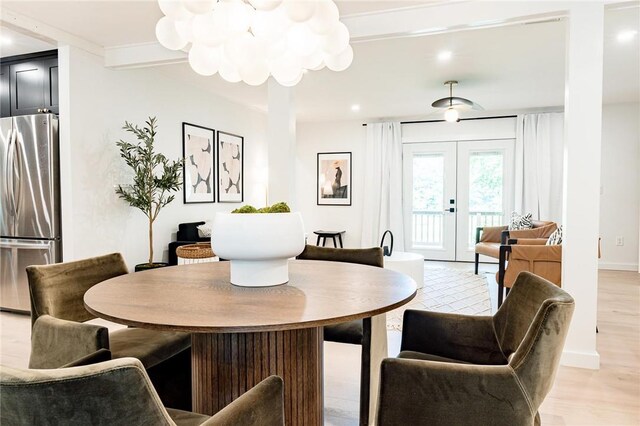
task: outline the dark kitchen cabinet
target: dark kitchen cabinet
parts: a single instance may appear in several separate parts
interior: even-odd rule
[[[58,58],[51,58],[44,60],[44,70],[45,74],[44,79],[44,108],[49,110],[54,113],[59,114],[58,89]]]
[[[10,65],[10,91],[11,113],[12,116],[20,115],[35,114],[41,111],[44,107],[44,67],[43,60],[34,60]]]
[[[34,114],[45,112],[59,113],[58,76],[58,61],[57,56],[51,56],[50,52],[46,52],[50,54],[46,56],[35,54],[32,58],[29,54],[18,57],[6,58],[2,60],[2,93],[1,91],[2,116],[12,116]]]

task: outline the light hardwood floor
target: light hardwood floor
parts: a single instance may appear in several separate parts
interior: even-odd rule
[[[601,271],[599,275],[599,294],[597,347],[601,357],[601,369],[595,371],[560,366],[553,388],[541,408],[542,423],[546,425],[640,425],[640,273],[613,271]],[[325,350],[325,425],[357,425],[358,407],[360,348],[356,346],[326,342]],[[28,317],[4,312],[0,316],[0,363],[24,368],[28,363],[30,323]],[[482,265],[481,271],[486,273],[490,283],[490,293],[495,307],[496,291],[493,279],[494,265]],[[398,353],[401,333],[389,331],[389,345],[390,357]],[[427,262],[425,268],[440,266],[472,270],[472,264]]]

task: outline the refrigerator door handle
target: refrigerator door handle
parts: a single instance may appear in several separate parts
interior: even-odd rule
[[[16,207],[14,175],[15,171],[14,167],[15,163],[17,133],[17,129],[12,129],[7,150],[7,161],[5,185],[5,192],[9,205],[10,212],[13,217],[17,217],[17,209]]]
[[[0,242],[0,248],[9,249],[32,249],[41,250],[47,247],[51,244],[52,240],[42,240],[35,242],[18,241],[16,240],[2,239]]]
[[[23,176],[20,175],[22,170],[22,160],[21,155],[22,147],[19,145],[21,141],[18,136],[18,131],[16,128],[14,135],[14,169],[17,174],[17,178],[13,183],[13,200],[15,215],[16,218],[20,209],[21,200],[20,196],[23,182]]]

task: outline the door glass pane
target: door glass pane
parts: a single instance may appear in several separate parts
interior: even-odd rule
[[[475,245],[475,233],[477,227],[486,226],[500,226],[503,219],[503,185],[504,169],[503,165],[504,155],[501,151],[495,152],[472,152],[469,157],[469,236],[468,240],[470,249]]]
[[[412,239],[414,247],[443,247],[443,229],[444,223],[443,219],[444,191],[444,154],[420,154],[413,157],[413,186]]]

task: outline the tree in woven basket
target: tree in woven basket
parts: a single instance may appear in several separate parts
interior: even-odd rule
[[[150,117],[142,128],[126,121],[123,129],[132,134],[139,140],[134,144],[121,140],[116,143],[120,150],[120,155],[134,172],[133,184],[129,185],[118,185],[116,192],[118,196],[127,202],[133,207],[140,209],[148,219],[149,251],[148,263],[153,265],[153,225],[161,209],[173,201],[176,196],[171,193],[180,190],[181,180],[182,160],[170,161],[163,154],[154,152],[154,145],[157,126],[155,117]]]

